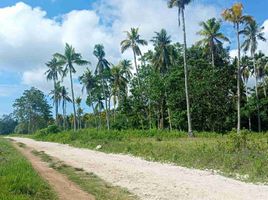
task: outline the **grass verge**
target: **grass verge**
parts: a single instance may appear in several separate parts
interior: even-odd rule
[[[33,200],[31,199],[40,200],[56,200],[57,198],[55,193],[50,187],[38,174],[32,167],[30,163],[10,144],[10,142],[4,139],[0,138],[0,188],[1,186],[0,193],[0,199],[7,200]]]
[[[131,194],[126,190],[119,187],[116,187],[112,186],[92,173],[88,173],[86,172],[82,169],[78,168],[74,168],[65,164],[64,163],[53,158],[43,152],[39,152],[34,150],[32,153],[37,156],[41,157],[42,160],[49,163],[50,167],[54,169],[67,176],[69,180],[73,181],[75,183],[79,186],[85,191],[89,193],[94,196],[97,200],[133,200],[138,199],[138,198]]]
[[[101,145],[100,151],[111,153],[122,153],[142,157],[148,160],[164,162],[170,162],[182,166],[199,169],[210,169],[215,170],[224,175],[232,177],[243,181],[268,183],[268,134],[264,134],[250,133],[243,130],[241,134],[231,133],[227,135],[221,135],[213,133],[198,133],[196,138],[188,138],[186,134],[181,132],[149,131],[139,131],[135,130],[123,131],[100,131],[92,129],[85,129],[76,132],[68,131],[55,134],[36,134],[30,137],[39,140],[56,142],[84,148],[94,149],[99,145]]]

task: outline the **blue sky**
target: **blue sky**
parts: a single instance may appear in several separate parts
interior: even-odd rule
[[[92,70],[96,61],[92,54],[94,44],[99,43],[103,43],[106,49],[108,59],[115,64],[121,58],[132,58],[131,52],[121,55],[119,51],[119,41],[124,38],[123,31],[135,26],[140,27],[142,36],[148,40],[152,37],[154,32],[162,28],[166,28],[174,40],[181,40],[181,35],[178,35],[175,10],[168,10],[165,5],[165,0],[56,0],[27,0],[23,1],[11,0],[0,0],[0,64],[0,115],[12,112],[12,105],[15,99],[23,93],[23,90],[34,86],[42,90],[47,94],[50,90],[52,85],[45,80],[43,74],[45,70],[44,63],[49,60],[52,54],[56,52],[62,51],[65,42],[71,43],[84,57],[92,62],[93,66],[89,66]],[[198,23],[211,17],[218,17],[223,8],[229,7],[233,3],[238,1],[228,0],[200,0],[195,2],[188,8],[187,23],[188,21],[187,29],[189,34],[188,41],[191,45],[199,39],[195,34],[198,30]],[[268,6],[268,1],[264,1],[242,0],[246,13],[254,16],[259,24],[263,24],[268,18],[267,10]],[[230,38],[232,35],[232,26],[224,24],[224,31]],[[76,80],[76,96],[83,96],[80,91],[81,87]],[[262,44],[260,49],[264,51],[268,50],[267,45]],[[81,75],[84,69],[78,69],[77,76]],[[268,21],[265,26],[268,36]],[[68,87],[69,83],[66,79],[64,83]],[[84,108],[88,109],[84,104]]]

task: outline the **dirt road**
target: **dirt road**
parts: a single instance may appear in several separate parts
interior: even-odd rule
[[[268,200],[268,186],[257,185],[249,184],[227,178],[204,171],[189,169],[172,165],[146,161],[144,160],[126,155],[107,154],[90,150],[71,147],[68,145],[46,142],[40,142],[25,138],[11,138],[14,140],[26,144],[26,145],[39,151],[43,151],[49,155],[57,158],[74,167],[83,168],[85,171],[92,172],[113,185],[124,187],[144,200],[253,200]]]
[[[39,157],[35,156],[31,153],[32,149],[27,146],[26,148],[21,148],[14,144],[14,145],[31,163],[33,167],[38,173],[38,174],[46,180],[53,188],[57,194],[59,199],[60,200],[73,200],[77,199],[82,200],[95,200],[95,198],[91,195],[85,192],[79,188],[76,184],[72,182],[66,177],[60,173],[53,169],[48,166],[48,163],[43,162]]]

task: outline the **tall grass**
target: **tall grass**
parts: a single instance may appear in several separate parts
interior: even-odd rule
[[[101,151],[106,152],[130,154],[144,158],[148,160],[164,162],[170,162],[182,166],[203,169],[209,169],[218,170],[223,174],[248,181],[259,182],[268,182],[268,135],[264,134],[250,133],[244,130],[239,136],[235,132],[225,135],[221,135],[214,133],[197,133],[197,138],[188,138],[186,133],[182,132],[175,132],[159,131],[155,130],[151,131],[140,131],[136,130],[122,131],[100,131],[92,129],[88,129],[75,132],[64,132],[56,134],[36,134],[33,136],[35,139],[62,143],[84,148],[95,149],[97,145],[102,145]]]
[[[47,183],[41,179],[37,173],[32,167],[28,161],[18,152],[13,148],[9,142],[5,140],[0,138],[0,199],[7,200],[30,200],[34,199],[39,200],[53,200],[58,198],[56,196]]]

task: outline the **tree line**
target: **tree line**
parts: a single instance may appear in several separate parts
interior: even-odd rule
[[[95,45],[93,54],[97,61],[94,72],[89,69],[90,62],[86,60],[70,45],[66,44],[64,53],[55,53],[50,61],[46,64],[48,68],[46,75],[47,79],[53,82],[54,88],[50,93],[54,103],[56,116],[55,123],[65,129],[72,128],[76,130],[84,127],[126,129],[175,129],[188,131],[189,136],[194,136],[193,131],[211,131],[224,132],[229,131],[236,126],[238,132],[243,128],[256,131],[267,130],[268,115],[267,110],[267,67],[268,59],[262,52],[258,52],[258,41],[267,41],[264,37],[263,28],[259,26],[252,16],[244,15],[242,3],[236,3],[230,8],[223,10],[222,19],[233,24],[237,44],[238,56],[234,59],[230,57],[227,45],[230,41],[221,31],[222,20],[213,18],[200,23],[200,29],[197,33],[200,37],[200,41],[188,48],[187,39],[186,21],[184,15],[186,6],[192,2],[191,0],[168,0],[168,7],[178,9],[178,24],[181,28],[183,37],[183,43],[173,42],[171,37],[165,29],[155,32],[154,37],[149,41],[144,40],[140,34],[137,27],[125,32],[127,37],[120,43],[122,53],[129,50],[133,53],[133,66],[131,60],[121,60],[115,65],[107,60],[104,46],[100,44]],[[84,66],[85,71],[78,81],[83,85],[83,90],[87,95],[86,104],[91,107],[92,113],[85,113],[81,107],[82,97],[76,97],[73,85],[73,76],[76,72],[76,66]],[[141,52],[140,46],[146,46],[150,41],[154,48],[146,52]],[[72,104],[73,113],[68,116],[65,111],[68,103]],[[252,76],[255,80],[254,90],[248,86],[248,81]],[[70,91],[63,84],[63,80],[68,77],[70,81]],[[14,109],[19,108],[15,102]],[[243,56],[241,51],[248,53]],[[61,106],[62,114],[58,113]]]

